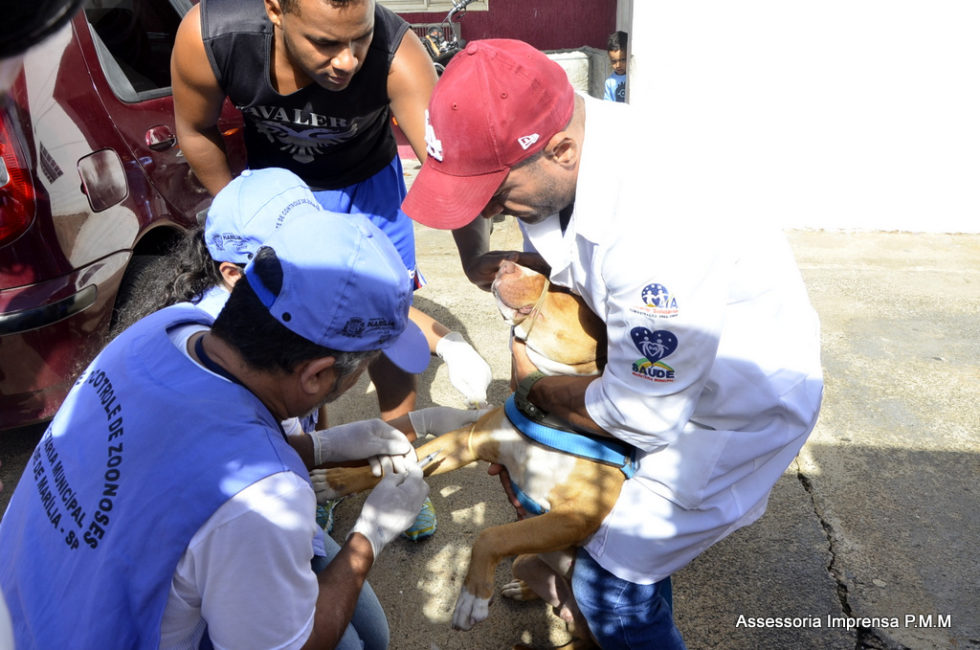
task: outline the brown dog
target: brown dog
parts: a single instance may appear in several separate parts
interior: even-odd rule
[[[548,512],[537,516],[483,530],[472,547],[469,568],[452,618],[454,628],[468,630],[488,616],[496,566],[504,557],[548,553],[574,548],[595,532],[618,498],[625,475],[619,468],[560,452],[534,442],[516,430],[501,406],[489,412],[472,425],[435,438],[416,449],[419,459],[435,451],[439,457],[423,471],[427,476],[451,471],[479,460],[502,464],[521,492]],[[545,374],[597,375],[605,359],[605,326],[575,295],[549,287],[545,276],[507,261],[498,272],[492,290],[504,319],[514,327],[514,337],[525,340],[530,357]],[[378,481],[367,468],[336,468],[324,471],[326,483],[334,492],[325,497],[333,498],[373,488]],[[530,596],[527,586],[512,588],[518,598]]]

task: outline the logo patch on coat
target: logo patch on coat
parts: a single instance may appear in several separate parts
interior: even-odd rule
[[[658,283],[652,283],[645,286],[641,292],[641,297],[642,304],[631,307],[631,311],[638,314],[661,318],[672,318],[680,314],[676,297],[670,293],[666,286]]]
[[[630,330],[631,339],[638,350],[643,356],[632,364],[632,374],[647,380],[663,383],[669,383],[674,381],[674,369],[661,361],[676,350],[678,345],[678,337],[671,332],[666,330],[652,331],[645,327],[636,327]]]

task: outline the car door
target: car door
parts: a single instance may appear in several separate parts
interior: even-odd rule
[[[170,58],[178,23],[192,4],[186,0],[88,0],[84,12],[86,32],[77,35],[97,93],[108,116],[142,172],[142,178],[129,176],[129,182],[138,186],[129,189],[146,199],[146,213],[140,216],[142,229],[161,219],[175,222],[185,227],[192,226],[210,203],[210,196],[193,174],[177,143],[170,80]],[[244,167],[244,146],[240,136],[241,116],[230,103],[226,104],[218,127],[228,134],[228,149],[233,169]]]

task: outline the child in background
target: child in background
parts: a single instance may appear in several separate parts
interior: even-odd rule
[[[628,33],[621,31],[616,31],[609,36],[607,43],[607,53],[614,72],[605,80],[604,100],[620,102],[626,102],[626,92],[628,53]]]

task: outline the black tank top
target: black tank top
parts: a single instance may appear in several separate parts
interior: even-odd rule
[[[263,0],[201,0],[202,39],[218,82],[235,106],[243,113],[245,124],[244,134],[249,166],[253,168],[277,166],[289,169],[301,177],[314,189],[336,189],[367,179],[386,166],[397,153],[397,146],[389,125],[390,113],[387,81],[390,64],[409,25],[397,15],[376,2],[373,39],[362,67],[343,91],[329,91],[314,83],[287,96],[281,95],[273,88],[270,77],[273,27],[266,14]]]

